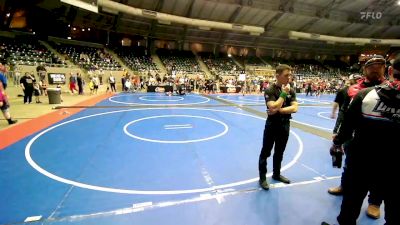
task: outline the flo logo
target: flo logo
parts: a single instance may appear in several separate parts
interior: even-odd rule
[[[382,12],[360,12],[361,18],[362,20],[375,19],[377,20],[382,18]]]

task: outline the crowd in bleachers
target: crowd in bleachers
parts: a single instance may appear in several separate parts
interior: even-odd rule
[[[127,66],[134,71],[137,71],[142,73],[147,72],[145,73],[150,72],[151,74],[155,73],[159,71],[156,65],[148,54],[146,54],[146,51],[144,47],[137,47],[133,48],[129,47],[122,47],[120,48],[115,48],[114,50]]]
[[[306,80],[300,80],[295,82],[295,87],[297,88],[297,92],[306,93],[308,94],[306,95],[315,95],[317,96],[324,93],[336,93],[339,89],[343,87],[347,79],[346,77],[334,78],[328,78],[314,77]]]
[[[102,48],[87,47],[85,46],[71,45],[52,43],[56,50],[63,55],[66,59],[70,60],[74,63],[87,70],[96,70],[100,69],[107,70],[114,70],[112,71],[123,70],[120,64],[113,59],[113,57]]]
[[[162,49],[158,49],[157,52],[161,60],[169,73],[182,74],[198,74],[203,73],[195,57],[192,52],[188,51],[182,51]]]
[[[342,74],[349,73],[348,65],[333,63],[330,61],[324,62],[320,62],[316,60],[292,60],[278,59],[274,59],[267,57],[263,59],[274,68],[280,64],[286,64],[290,65],[293,69],[293,74],[300,76],[315,76],[329,78],[333,78],[338,77]]]
[[[245,63],[245,65],[254,66],[266,66],[266,65],[259,57],[253,56],[249,56],[241,59],[239,60],[242,60],[240,61]]]
[[[239,71],[240,71],[238,67],[231,58],[225,57],[220,57],[222,58],[217,57],[212,54],[208,53],[202,53],[201,56],[203,61],[211,72],[211,74],[221,76],[235,76],[239,75]]]
[[[6,62],[11,65],[23,65],[36,66],[40,65],[49,66],[56,66],[60,67],[66,65],[66,63],[52,53],[44,46],[35,40],[28,40],[26,39],[22,40],[0,37],[0,47],[1,49],[0,60]]]
[[[182,77],[189,82],[196,83],[196,87],[200,91],[210,83],[210,79],[204,79],[204,74],[192,52],[162,49],[158,49],[157,53],[166,68],[170,78],[165,80],[159,76],[160,72],[150,56],[143,47],[120,47],[114,49],[120,58],[134,71],[140,72],[144,76],[141,80],[150,84],[158,84],[167,82],[174,83]],[[262,66],[269,65],[273,68],[281,63],[292,65],[294,78],[293,85],[298,91],[315,93],[328,92],[333,93],[344,85],[350,72],[346,64],[335,61],[323,63],[316,60],[290,60],[271,58],[250,57],[236,57],[236,61],[251,65]],[[37,41],[33,40],[23,40],[0,37],[0,60],[14,67],[14,82],[18,84],[18,77],[23,75],[18,71],[18,65],[53,66],[62,66],[66,64]],[[51,43],[59,53],[64,55],[67,59],[87,70],[90,80],[94,77],[98,77],[100,86],[108,78],[103,72],[107,70],[123,70],[114,58],[102,48],[98,48],[83,46]],[[218,57],[211,53],[199,53],[202,60],[209,69],[214,78],[211,79],[216,91],[221,86],[240,86],[253,93],[262,90],[263,84],[267,78],[262,76],[247,76],[245,83],[237,80],[242,71],[231,57]]]

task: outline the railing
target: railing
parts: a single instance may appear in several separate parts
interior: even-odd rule
[[[36,66],[41,65],[47,67],[52,67],[69,68],[73,68],[77,66],[64,64],[47,63],[41,63],[37,62],[33,63],[19,63],[17,62],[13,65],[16,66]]]

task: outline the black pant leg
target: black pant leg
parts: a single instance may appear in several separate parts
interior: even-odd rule
[[[343,198],[341,206],[341,210],[339,215],[337,219],[340,225],[356,225],[364,199],[366,197],[368,190],[368,182],[369,180],[365,173],[365,170],[358,168],[354,168],[350,161],[342,184],[343,186]]]
[[[27,103],[28,101],[28,93],[27,89],[25,89],[23,90],[24,94],[24,103]]]
[[[371,181],[371,182],[369,185],[369,196],[368,200],[369,204],[373,204],[374,205],[379,206],[382,204],[383,198],[383,194],[380,189],[379,185],[380,185],[379,183],[375,181]]]
[[[259,171],[260,179],[264,179],[266,178],[267,168],[267,159],[271,154],[272,149],[275,141],[276,132],[274,130],[276,126],[271,122],[267,120],[265,124],[263,139],[263,144],[259,158]]]
[[[27,102],[29,103],[32,102],[33,88],[25,88],[24,93],[24,103],[28,103]]]
[[[290,122],[288,121],[284,121],[279,128],[275,143],[275,146],[273,158],[273,171],[274,175],[280,175],[281,164],[283,159],[283,155],[286,147],[289,135],[290,126]]]
[[[110,85],[111,87],[111,91],[116,92],[116,90],[115,83],[111,83]]]
[[[347,171],[348,157],[345,157],[344,161],[343,170],[341,177],[341,184],[340,182],[342,189],[343,187],[343,185],[342,185],[344,181],[345,177],[347,174],[347,172],[345,171]],[[345,156],[346,154],[347,156],[348,144],[348,143],[345,143],[343,146]]]
[[[32,88],[30,91],[29,89],[28,96],[28,102],[31,103],[32,102],[33,90]]]
[[[398,204],[400,200],[400,196],[398,192],[398,190],[396,190],[397,186],[389,183],[383,184],[382,182],[383,188],[383,196],[385,208],[385,221],[386,221],[385,225],[396,225],[400,224],[400,214],[398,211]]]

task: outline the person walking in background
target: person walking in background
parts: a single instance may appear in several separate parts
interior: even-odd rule
[[[82,77],[80,73],[78,73],[77,76],[78,94],[81,95],[83,95],[83,88],[84,86]]]
[[[99,78],[96,76],[95,75],[92,79],[93,85],[93,93],[96,94],[97,94],[98,89],[100,84]]]
[[[33,86],[34,90],[33,90],[35,98],[35,102],[38,103],[43,103],[40,100],[40,98],[41,92],[39,83],[36,81]]]
[[[71,73],[70,72],[69,87],[72,94],[74,93],[74,90],[77,91],[76,85],[77,81],[77,78],[75,74]]]
[[[21,76],[20,83],[21,87],[24,93],[24,104],[30,104],[32,101],[32,97],[34,89],[33,83],[37,81],[36,80],[32,75],[27,72],[26,72],[24,76],[22,78]]]
[[[17,123],[17,120],[13,120],[10,114],[9,110],[10,106],[7,96],[6,91],[5,91],[7,87],[7,78],[5,75],[6,71],[7,72],[6,68],[2,65],[0,63],[0,109],[5,119],[8,121],[9,125]]]
[[[110,73],[110,77],[108,79],[109,85],[110,83],[111,92],[116,92],[116,88],[115,86],[116,80],[112,73]]]

